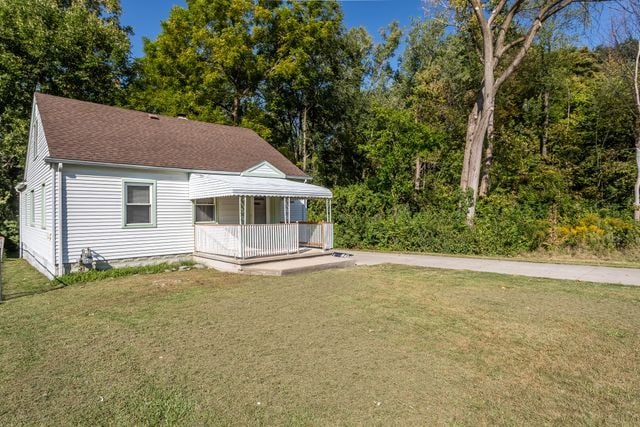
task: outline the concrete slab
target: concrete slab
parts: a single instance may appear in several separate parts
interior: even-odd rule
[[[345,268],[354,266],[355,262],[353,258],[345,258],[328,255],[319,257],[291,259],[284,261],[269,262],[242,266],[241,272],[246,274],[278,276],[338,268]]]
[[[487,272],[534,277],[543,278],[571,280],[601,283],[640,286],[640,269],[596,266],[541,263],[518,261],[427,255],[406,254],[354,251],[344,250],[345,253],[353,254],[356,265],[376,265],[388,263],[445,269],[464,270],[480,272]]]
[[[194,252],[193,256],[199,259],[206,259],[222,263],[240,265],[260,264],[262,263],[274,261],[282,261],[300,258],[305,258],[331,255],[334,250],[324,250],[316,248],[303,248],[297,253],[289,254],[265,257],[259,257],[243,259],[238,259],[236,258],[200,252]]]

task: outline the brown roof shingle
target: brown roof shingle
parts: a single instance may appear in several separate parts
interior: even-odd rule
[[[158,115],[158,119],[151,119],[148,113],[54,96],[36,92],[35,98],[41,117],[51,157],[59,159],[208,171],[241,172],[265,160],[289,176],[306,176],[303,172],[252,130]]]

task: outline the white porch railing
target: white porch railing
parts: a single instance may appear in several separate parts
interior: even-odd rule
[[[254,225],[244,225],[240,226],[241,242],[239,246],[240,258],[248,258],[269,256],[296,253],[299,251],[298,237],[298,228],[297,224],[256,224]]]
[[[242,259],[299,253],[300,245],[321,248],[325,250],[333,249],[333,225],[329,223],[312,224],[308,223],[291,223],[287,224],[211,225],[196,224],[194,237],[195,251],[210,254]]]
[[[333,224],[324,222],[322,223],[299,223],[300,231],[300,243],[303,245],[313,247],[318,247],[327,250],[333,248]]]
[[[240,226],[236,225],[195,225],[195,236],[194,243],[196,252],[200,252],[238,258],[240,257],[239,245],[240,239]]]

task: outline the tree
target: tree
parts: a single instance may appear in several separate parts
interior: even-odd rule
[[[431,20],[413,20],[408,31],[404,51],[401,56],[396,87],[397,97],[403,100],[402,106],[411,110],[417,123],[425,123],[434,128],[453,136],[452,141],[460,134],[464,106],[467,102],[470,91],[478,82],[474,81],[477,74],[473,68],[473,63],[463,40],[458,34],[447,34],[445,20],[439,16]],[[424,174],[427,164],[421,154],[415,153],[414,188],[419,190],[424,188],[425,179]]]
[[[262,58],[257,52],[258,34],[255,29],[260,25],[260,16],[269,11],[252,0],[188,0],[186,8],[176,6],[172,10],[168,19],[162,23],[162,30],[155,41],[145,39],[144,44],[145,56],[136,62],[138,76],[130,91],[130,104],[136,108],[176,115],[182,112],[200,120],[228,123],[237,126],[241,124],[246,113],[250,110],[259,84],[263,77],[264,69]]]
[[[497,0],[488,3],[489,8],[480,0],[453,0],[449,3],[454,8],[458,18],[466,24],[466,29],[477,44],[478,52],[482,66],[482,83],[468,118],[465,148],[460,184],[462,190],[470,193],[470,200],[467,216],[469,224],[473,223],[475,215],[477,198],[487,192],[488,186],[489,171],[493,157],[494,119],[496,96],[500,89],[521,64],[543,25],[548,19],[561,12],[573,4],[577,4],[579,0]],[[480,179],[484,167],[486,181],[481,194],[480,190]]]
[[[119,19],[121,11],[118,0],[97,0],[75,1],[41,0],[37,2],[20,0],[2,0],[0,4],[0,224],[0,232],[15,240],[17,203],[16,194],[13,188],[21,176],[27,143],[28,123],[34,91],[39,90],[47,93],[103,103],[117,103],[122,100],[123,88],[129,77],[130,30],[121,25]]]
[[[343,124],[350,119],[350,115],[359,99],[365,73],[362,63],[370,43],[369,37],[357,28],[347,33],[342,22],[342,12],[337,1],[288,2],[273,10],[273,17],[259,49],[264,53],[267,71],[262,89],[266,110],[268,126],[273,130],[273,142],[285,149],[290,156],[306,173],[312,168],[318,170],[321,166],[316,164],[323,152],[331,152],[331,144],[344,144],[345,130]],[[331,162],[329,157],[322,161]]]
[[[640,221],[640,37],[637,41],[637,51],[635,57],[633,70],[633,84],[635,99],[635,104],[636,110],[634,132],[636,140],[635,143],[637,176],[634,188],[634,218],[636,221]],[[634,2],[630,2],[627,9],[635,23],[636,30],[640,32],[640,5]]]

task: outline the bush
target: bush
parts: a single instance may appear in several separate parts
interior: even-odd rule
[[[640,226],[630,219],[625,220],[617,217],[603,216],[593,213],[588,213],[573,221],[569,221],[557,227],[556,232],[556,241],[551,243],[572,250],[585,250],[598,253],[623,250],[638,247],[640,243]]]
[[[335,242],[337,247],[358,248],[372,248],[402,251],[416,251],[465,254],[511,255],[537,249],[546,239],[549,226],[547,221],[536,218],[533,212],[521,206],[514,200],[504,196],[493,196],[484,200],[479,204],[476,222],[473,228],[467,227],[464,209],[460,208],[463,198],[449,200],[441,206],[428,206],[414,213],[405,205],[393,206],[381,195],[372,192],[359,185],[337,189],[334,193]]]

